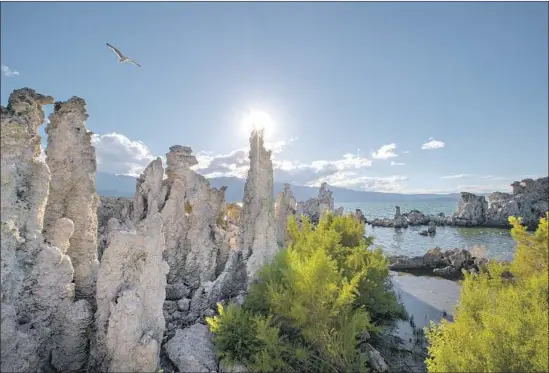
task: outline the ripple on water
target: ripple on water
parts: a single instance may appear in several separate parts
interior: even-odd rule
[[[511,260],[514,250],[514,243],[507,229],[484,228],[438,227],[435,237],[421,236],[418,233],[427,227],[411,227],[404,229],[399,229],[379,227],[373,227],[366,225],[366,234],[376,236],[374,245],[382,248],[385,253],[392,255],[406,255],[411,256],[422,255],[428,250],[435,247],[439,247],[444,250],[457,248],[464,249],[470,249],[475,246],[480,245],[485,247],[487,257],[500,260]],[[353,212],[357,208],[361,209],[368,219],[393,217],[395,212],[395,206],[399,205],[403,213],[415,209],[427,214],[437,214],[442,212],[449,216],[455,211],[458,199],[446,198],[430,200],[418,200],[394,202],[345,203],[336,205],[343,206],[346,212]]]
[[[468,228],[446,227],[437,227],[436,236],[422,236],[418,234],[426,227],[410,227],[403,229],[399,229],[379,227],[373,227],[366,225],[366,234],[375,237],[374,244],[375,247],[381,247],[384,252],[390,255],[402,255],[413,256],[422,255],[428,250],[435,247],[439,247],[444,250],[457,248],[469,250],[475,246],[484,246],[486,249],[486,257],[501,260],[508,260],[512,259],[514,248],[514,242],[508,230],[491,228]]]

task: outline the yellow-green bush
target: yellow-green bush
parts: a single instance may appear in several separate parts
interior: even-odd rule
[[[363,356],[357,348],[357,343],[365,330],[377,331],[374,321],[379,321],[381,317],[395,317],[404,316],[404,312],[390,288],[387,263],[380,251],[368,251],[371,240],[363,237],[364,224],[351,217],[335,217],[327,214],[315,229],[306,218],[300,230],[295,219],[291,218],[288,223],[288,245],[259,273],[259,281],[252,286],[243,307],[231,305],[219,315],[207,320],[214,335],[214,344],[222,361],[227,364],[240,362],[252,371],[261,372],[275,371],[284,372],[300,371],[305,372],[365,372],[367,367]]]
[[[534,235],[527,232],[518,219],[510,218],[510,222],[513,226],[511,233],[516,242],[516,249],[513,261],[509,264],[489,263],[487,272],[479,275],[465,275],[454,322],[443,321],[439,326],[431,325],[426,334],[430,343],[429,356],[426,361],[428,372],[549,372],[548,339],[548,304],[549,300],[548,277],[548,225],[547,218],[542,218]],[[512,276],[506,275],[510,271]]]

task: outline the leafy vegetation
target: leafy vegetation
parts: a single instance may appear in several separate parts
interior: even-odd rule
[[[259,372],[350,372],[366,372],[366,357],[357,347],[365,331],[377,333],[379,323],[385,320],[405,317],[405,312],[392,291],[386,261],[380,250],[368,250],[373,238],[364,237],[364,224],[350,216],[338,217],[328,214],[323,217],[316,228],[305,218],[300,229],[295,218],[289,218],[287,247],[278,254],[271,264],[265,266],[259,275],[259,280],[252,286],[243,306],[231,304],[225,308],[219,305],[219,315],[206,319],[214,336],[213,341],[222,362],[229,366],[238,363],[245,365],[250,371]]]
[[[429,372],[549,372],[548,319],[549,290],[548,285],[548,216],[542,218],[534,235],[528,233],[519,219],[512,217],[508,220],[512,226],[511,233],[516,243],[515,259],[509,264],[489,263],[487,271],[476,276],[466,274],[462,285],[461,296],[454,322],[442,322],[439,326],[433,325],[425,332],[430,343],[429,356],[426,362]]]

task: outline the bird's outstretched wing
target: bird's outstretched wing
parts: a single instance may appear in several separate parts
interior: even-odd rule
[[[118,49],[108,43],[105,44],[117,55],[119,59],[122,59],[124,56]]]
[[[131,63],[139,67],[141,67],[141,65],[135,61],[131,59],[127,59],[125,62]]]

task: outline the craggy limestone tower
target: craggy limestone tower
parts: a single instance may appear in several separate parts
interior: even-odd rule
[[[77,97],[73,97],[65,102],[55,102],[54,111],[49,117],[50,121],[46,128],[48,139],[46,151],[46,162],[50,169],[51,175],[50,190],[44,220],[44,236],[49,242],[53,239],[51,234],[53,226],[58,219],[64,217],[71,219],[74,224],[74,230],[67,253],[71,259],[75,271],[74,276],[77,297],[89,299],[94,297],[98,266],[97,245],[97,208],[99,200],[96,192],[95,179],[96,165],[95,149],[91,143],[92,133],[86,130],[85,122],[88,117],[85,100]]]

